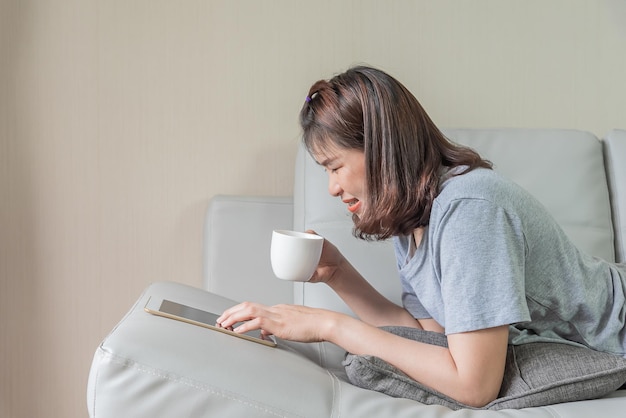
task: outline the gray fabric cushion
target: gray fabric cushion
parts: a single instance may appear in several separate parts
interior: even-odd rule
[[[498,398],[481,409],[492,409],[492,410],[533,407],[564,402],[598,398],[618,389],[626,380],[626,359],[618,356],[568,344],[552,343],[533,343],[519,346],[510,345],[508,349],[503,384]],[[391,396],[412,399],[422,403],[442,405],[452,409],[471,408],[410,378],[402,372],[379,358],[372,356],[358,356],[348,353],[344,362],[346,374],[353,385],[381,392]],[[430,344],[447,347],[447,337],[441,334],[406,327],[383,327],[383,329],[406,338]]]

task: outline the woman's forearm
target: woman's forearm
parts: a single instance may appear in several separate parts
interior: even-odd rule
[[[496,328],[463,335],[455,341],[449,339],[450,348],[435,346],[399,337],[345,315],[338,314],[331,321],[334,325],[326,329],[325,339],[340,346],[349,352],[358,355],[372,355],[388,362],[419,382],[470,406],[481,407],[497,397],[504,370],[504,358],[506,354],[506,339],[508,335],[508,327]]]
[[[344,259],[334,276],[327,283],[342,299],[362,321],[375,326],[393,325],[413,327],[419,327],[419,324],[404,308],[397,305],[389,300],[381,294],[351,265],[347,259]]]

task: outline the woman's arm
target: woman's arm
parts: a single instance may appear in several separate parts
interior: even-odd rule
[[[394,325],[421,328],[419,322],[411,316],[409,312],[389,300],[377,291],[368,281],[363,278],[347,259],[343,258],[341,263],[333,277],[325,283],[344,301],[361,320],[374,326]]]
[[[344,314],[310,307],[291,305],[279,305],[271,307],[250,303],[244,303],[226,310],[218,320],[221,326],[228,327],[237,322],[248,321],[234,330],[244,332],[260,328],[264,334],[272,334],[284,339],[305,342],[330,341],[357,355],[372,355],[383,359],[419,382],[470,406],[480,407],[497,398],[503,377],[508,338],[508,326],[504,326],[448,336],[449,348],[430,345],[397,336]]]
[[[432,331],[443,332],[442,328],[432,319],[417,320],[405,309],[390,301],[376,290],[352,265],[339,251],[333,244],[325,240],[319,265],[310,282],[323,282],[333,289],[361,320],[369,324],[376,326],[395,325],[426,329]],[[306,231],[312,233],[315,231]]]
[[[329,327],[329,340],[354,354],[376,356],[395,366],[413,379],[469,406],[481,407],[497,398],[503,378],[508,340],[508,326],[504,326],[465,333],[448,335],[448,348],[426,344],[403,338],[363,324],[354,323],[348,326],[342,325]],[[354,322],[353,318],[341,318],[340,323]]]

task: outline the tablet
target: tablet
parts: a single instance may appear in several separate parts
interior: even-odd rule
[[[151,314],[181,321],[220,332],[250,341],[273,347],[277,345],[274,336],[262,337],[260,330],[256,330],[245,333],[236,333],[228,329],[217,326],[216,323],[220,315],[209,312],[166,299],[150,297],[144,308],[145,311]],[[234,327],[241,325],[238,322]]]

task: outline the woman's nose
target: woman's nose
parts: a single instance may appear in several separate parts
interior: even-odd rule
[[[333,177],[332,175],[329,175],[329,182],[328,186],[329,194],[335,197],[341,195],[342,191],[341,187]]]

